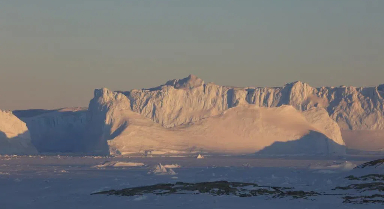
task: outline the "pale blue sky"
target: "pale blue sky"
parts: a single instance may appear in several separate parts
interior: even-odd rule
[[[372,86],[384,83],[384,0],[196,0],[30,0],[0,0],[0,109],[53,108],[72,106],[87,106],[95,88],[106,87],[117,90],[152,87],[174,78],[182,78],[193,73],[206,81],[224,85],[241,86],[281,86],[289,82],[300,80],[314,86],[330,85],[335,86],[343,85]]]

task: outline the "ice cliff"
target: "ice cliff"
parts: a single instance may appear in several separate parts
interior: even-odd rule
[[[51,152],[84,152],[83,140],[86,123],[86,116],[87,108],[62,108],[64,109],[52,110],[30,110],[14,111],[13,113],[23,121],[26,123],[32,139],[32,142],[40,153]]]
[[[261,107],[276,107],[284,105],[291,105],[302,112],[313,107],[321,107],[326,109],[331,118],[337,122],[342,130],[371,130],[384,129],[384,84],[376,87],[347,87],[343,86],[337,87],[327,87],[315,88],[299,81],[287,84],[282,87],[255,87],[241,88],[221,86],[211,83],[205,84],[203,80],[191,74],[189,77],[178,80],[172,80],[163,85],[156,88],[139,90],[134,90],[123,92],[130,100],[132,110],[166,127],[172,127],[200,120],[200,119],[216,115],[223,111],[241,104],[254,104]]]

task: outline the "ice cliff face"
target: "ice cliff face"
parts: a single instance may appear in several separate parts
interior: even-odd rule
[[[125,94],[104,89],[97,89],[94,98],[90,101],[88,116],[88,139],[96,139],[89,150],[96,150],[100,153],[120,154],[124,155],[134,153],[183,153],[196,151],[200,152],[229,153],[238,154],[260,152],[264,154],[334,154],[339,155],[345,154],[345,148],[338,125],[331,119],[323,108],[313,108],[302,113],[291,106],[283,106],[275,108],[266,108],[239,102],[230,109],[226,108],[216,101],[209,103],[218,109],[212,110],[211,106],[194,101],[194,97],[187,99],[190,104],[199,104],[198,108],[192,106],[186,107],[176,101],[164,102],[160,108],[161,112],[171,114],[164,118],[171,121],[174,116],[180,124],[170,128],[163,127],[165,121],[157,123],[144,115],[132,111],[134,105]],[[201,81],[196,78],[192,84],[185,83],[185,79],[180,81],[171,81],[174,89],[181,90],[181,94],[188,90],[194,92],[195,88],[201,87]],[[291,148],[291,153],[286,153],[287,146]],[[173,112],[177,109],[179,114]],[[166,86],[160,88],[170,88]]]
[[[84,152],[83,140],[86,123],[86,109],[82,108],[66,108],[68,109],[50,110],[32,110],[14,111],[15,115],[25,122],[29,130],[33,143],[39,152]]]
[[[228,109],[236,106],[240,104],[254,104],[261,107],[276,107],[284,105],[291,105],[300,111],[304,111],[314,107],[321,107],[326,109],[331,118],[337,122],[342,130],[380,130],[384,129],[384,85],[373,87],[362,88],[350,87],[328,87],[314,88],[302,82],[294,82],[281,87],[268,88],[260,87],[238,88],[221,86],[210,83],[206,84],[200,79],[195,76],[191,75],[189,77],[179,80],[172,80],[163,85],[156,88],[123,92],[130,100],[132,110],[160,124],[165,127],[172,127],[197,121],[201,119],[216,115]]]
[[[135,112],[139,113],[155,122],[160,124],[165,127],[172,127],[197,121],[201,119],[216,115],[229,108],[232,102],[228,101],[229,88],[210,84],[205,85],[202,80],[193,76],[189,76],[188,78],[170,81],[166,84],[157,88],[145,90],[134,90],[127,92],[122,92],[129,98],[131,105],[131,109]]]
[[[25,123],[20,120],[10,112],[0,110],[0,154],[36,154],[37,152],[35,148],[31,143],[31,138],[29,132]]]
[[[126,126],[130,122],[124,117],[123,113],[130,110],[130,102],[127,97],[120,93],[114,92],[104,88],[105,89],[99,89],[94,91],[94,98],[90,101],[89,108],[87,114],[87,120],[86,133],[84,141],[84,145],[86,148],[87,152],[92,152],[96,154],[109,154],[109,149],[107,141],[120,134],[119,131]]]

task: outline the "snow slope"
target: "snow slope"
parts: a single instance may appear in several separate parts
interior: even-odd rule
[[[0,110],[0,154],[36,154],[37,152],[35,148],[31,143],[31,140],[29,132],[25,123],[20,120],[10,112]]]
[[[263,108],[255,105],[243,104],[225,111],[220,114],[190,124],[167,129],[145,117],[132,111],[130,101],[124,94],[106,89],[95,90],[95,96],[90,103],[88,122],[89,139],[98,139],[90,150],[98,150],[104,154],[125,155],[135,153],[159,153],[202,152],[247,154],[259,151],[278,142],[300,141],[297,143],[302,145],[300,139],[304,138],[311,143],[304,142],[305,146],[293,146],[296,153],[287,153],[281,152],[277,154],[345,154],[345,149],[339,128],[322,109],[312,109],[303,114],[291,106],[284,106],[276,108]]]

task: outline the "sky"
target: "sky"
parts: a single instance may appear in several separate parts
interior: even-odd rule
[[[95,88],[107,87],[113,90],[127,90],[154,87],[176,78],[183,78],[192,73],[206,81],[222,85],[241,86],[282,86],[287,83],[299,80],[316,87],[348,85],[361,86],[375,86],[384,82],[384,0],[197,0],[11,0],[0,0],[0,108],[9,110],[38,108],[49,109],[64,107],[87,107]]]

